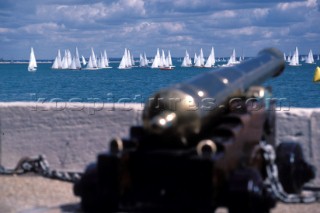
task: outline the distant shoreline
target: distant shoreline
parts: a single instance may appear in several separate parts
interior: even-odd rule
[[[0,64],[27,64],[30,62],[26,61],[0,61]],[[51,64],[54,62],[52,61],[37,61],[38,64]],[[118,63],[121,61],[111,61],[108,63]]]
[[[1,61],[0,64],[27,64],[30,62],[26,61]],[[54,63],[51,61],[42,61],[44,62],[40,61],[37,61],[38,64],[45,64]]]

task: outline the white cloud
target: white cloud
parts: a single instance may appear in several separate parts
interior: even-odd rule
[[[172,36],[167,39],[167,41],[172,42],[184,42],[189,41],[187,42],[191,41],[195,41],[194,40],[191,36],[183,36],[179,35],[177,36]]]
[[[217,19],[232,18],[236,17],[237,14],[236,11],[228,10],[223,10],[225,11],[221,11],[213,13],[210,17],[213,18]]]
[[[0,26],[0,33],[7,33],[13,30],[10,29],[8,28],[1,28]]]
[[[176,33],[181,32],[183,31],[185,27],[184,24],[180,23],[172,22],[143,22],[135,25],[131,25],[123,27],[123,31],[122,29],[123,34],[133,33],[146,34],[153,34],[158,33],[163,30],[169,33]]]
[[[319,38],[319,35],[317,33],[307,32],[304,36],[304,38],[308,39],[317,40],[318,42]]]
[[[261,18],[267,16],[269,14],[269,10],[271,9],[265,8],[256,8],[258,9],[254,9],[253,12],[254,16],[258,18]]]
[[[280,3],[277,5],[277,9],[284,11],[294,9],[303,7],[312,8],[316,8],[317,6],[317,0],[305,0],[307,1],[299,2],[292,2]]]
[[[32,24],[24,26],[18,29],[19,31],[21,30],[31,34],[48,34],[52,32],[53,30],[54,32],[65,29],[65,27],[62,23],[62,25],[55,24],[57,23],[49,22],[51,23],[46,23]]]
[[[162,23],[159,25],[169,32],[182,32],[184,29],[184,25],[180,23],[169,22],[166,22]]]
[[[174,7],[185,7],[194,8],[205,5],[206,4],[208,5],[209,2],[202,0],[174,0],[176,1],[172,1]],[[212,3],[214,2],[212,1],[211,1]]]
[[[73,5],[42,5],[37,8],[37,14],[44,17],[49,16],[51,19],[56,20],[65,19],[77,22],[86,23],[92,23],[97,20],[109,18],[122,17],[123,18],[135,16],[143,16],[147,13],[144,7],[144,0],[121,0],[108,5],[101,2],[93,4]]]
[[[226,31],[232,36],[239,36],[246,35],[246,36],[255,34],[256,32],[256,28],[254,27],[242,27],[244,28],[239,28],[228,30]]]
[[[216,52],[220,52],[224,49],[240,46],[246,46],[249,54],[254,55],[267,40],[274,44],[280,41],[279,45],[290,46],[301,41],[306,46],[319,46],[320,28],[316,27],[319,17],[319,0],[272,0],[268,1],[254,0],[244,0],[240,2],[235,0],[140,0],[111,0],[107,1],[97,0],[74,0],[70,1],[56,0],[33,0],[29,2],[16,2],[4,13],[0,13],[0,34],[2,38],[11,38],[6,44],[16,46],[17,43],[36,43],[44,45],[47,50],[55,49],[58,44],[62,48],[82,44],[84,49],[93,46],[99,47],[105,45],[112,50],[114,56],[121,56],[125,46],[133,50],[138,49],[154,53],[155,46],[173,47],[172,51],[184,54],[185,48],[194,49],[213,45],[218,47]],[[7,48],[9,52],[12,48]]]

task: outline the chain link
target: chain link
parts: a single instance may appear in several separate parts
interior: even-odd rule
[[[320,195],[319,191],[316,192],[312,191],[308,191],[308,193],[294,194],[289,194],[285,192],[279,180],[278,175],[278,170],[277,166],[275,162],[276,157],[274,147],[261,141],[260,146],[263,151],[263,157],[266,163],[266,170],[267,174],[266,183],[273,194],[281,201],[285,203],[311,203],[320,200]],[[45,156],[40,155],[37,157],[25,157],[20,160],[17,165],[15,169],[6,169],[0,165],[0,175],[21,175],[32,172],[40,175],[47,178],[74,183],[81,179],[82,173],[76,172],[70,172],[51,170]]]
[[[309,191],[306,193],[307,191],[304,191],[300,194],[289,194],[285,192],[280,181],[279,182],[278,174],[278,170],[277,166],[275,162],[276,156],[274,148],[270,145],[263,142],[259,143],[263,151],[263,155],[264,159],[266,162],[266,167],[267,177],[266,182],[270,187],[271,192],[282,202],[287,203],[312,203],[318,201],[320,198],[319,190],[318,192]]]
[[[76,172],[71,172],[61,171],[51,170],[49,164],[44,155],[40,155],[36,157],[25,157],[21,159],[20,160],[17,165],[14,169],[7,169],[1,166],[0,167],[0,175],[21,175],[32,172],[33,173],[38,174],[42,176],[47,178],[54,179],[62,181],[74,183],[81,179],[82,173]]]

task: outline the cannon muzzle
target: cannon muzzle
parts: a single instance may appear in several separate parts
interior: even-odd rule
[[[263,50],[254,58],[241,63],[235,66],[222,68],[201,74],[192,79],[182,83],[177,84],[165,89],[161,90],[149,98],[145,106],[143,114],[143,120],[144,128],[149,132],[153,134],[177,136],[186,142],[189,136],[200,133],[199,132],[212,122],[215,118],[221,114],[221,109],[228,108],[228,102],[231,97],[243,96],[251,86],[258,86],[268,79],[279,75],[284,70],[285,64],[282,53],[278,50],[273,48]]]

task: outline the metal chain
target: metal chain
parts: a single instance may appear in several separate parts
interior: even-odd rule
[[[20,160],[17,165],[14,169],[7,169],[1,166],[0,167],[0,175],[21,175],[32,172],[33,173],[38,174],[44,177],[57,180],[74,183],[81,179],[82,173],[76,172],[71,172],[61,171],[51,170],[47,161],[44,155],[40,155],[36,157],[25,157],[21,159]]]
[[[277,166],[275,162],[276,157],[274,148],[270,145],[263,143],[263,142],[259,144],[263,151],[263,155],[264,159],[266,162],[266,168],[267,176],[266,183],[271,187],[270,189],[273,194],[282,202],[287,203],[312,203],[317,201],[320,200],[320,195],[318,190],[318,192],[308,191],[308,193],[307,194],[305,190],[300,194],[289,194],[285,192],[280,181],[279,182],[278,174],[278,170]]]

